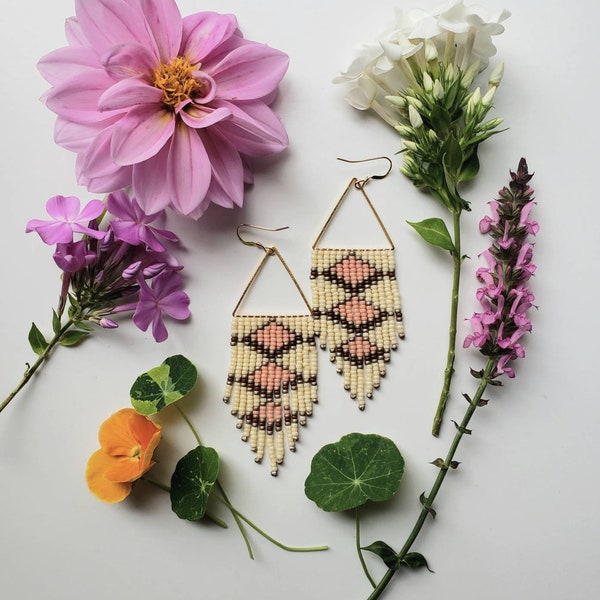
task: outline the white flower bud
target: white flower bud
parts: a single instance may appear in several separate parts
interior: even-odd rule
[[[436,79],[433,85],[433,93],[434,97],[436,100],[440,100],[444,98],[445,92],[444,88],[440,81]]]
[[[492,102],[497,89],[495,86],[491,86],[481,100],[481,104],[486,107],[492,106]]]
[[[472,112],[476,110],[478,106],[481,101],[481,92],[479,87],[477,87],[470,97],[467,103],[467,107],[466,108],[467,112]]]
[[[455,77],[455,70],[454,66],[451,62],[447,67],[445,73],[445,77],[446,81],[451,82]]]
[[[409,105],[413,107],[418,110],[424,110],[424,106],[422,102],[417,98],[412,96],[408,96],[406,99]]]
[[[433,90],[433,81],[429,73],[425,72],[423,74],[423,87],[425,91],[430,92]]]
[[[395,129],[400,135],[405,136],[410,136],[414,134],[414,130],[412,128],[405,125],[399,124],[394,127]]]
[[[418,144],[412,141],[406,140],[407,139],[403,140],[403,146],[408,150],[413,152],[417,152],[419,149]]]
[[[472,64],[468,68],[463,75],[461,80],[461,84],[464,89],[468,89],[471,85],[475,77],[478,73],[480,69],[480,63],[481,62],[477,61]]]
[[[408,110],[409,114],[409,118],[411,125],[415,130],[423,126],[423,121],[421,116],[412,104],[410,104]]]
[[[431,141],[434,142],[438,142],[439,140],[439,138],[437,134],[433,129],[429,129],[428,131],[428,135]]]
[[[393,96],[389,95],[391,96],[386,96],[385,99],[391,104],[396,107],[401,108],[405,108],[406,106],[406,100],[401,96]]]
[[[498,87],[502,79],[504,71],[504,64],[505,63],[501,62],[494,68],[490,76],[489,80],[489,84],[492,86]]]

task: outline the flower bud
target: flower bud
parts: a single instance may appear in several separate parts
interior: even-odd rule
[[[159,263],[155,263],[145,268],[142,273],[145,278],[150,278],[154,277],[163,271],[167,265],[163,262]]]
[[[139,272],[141,265],[141,261],[137,261],[133,263],[123,271],[122,276],[123,279],[131,279],[136,277]]]
[[[425,91],[430,92],[433,90],[433,81],[431,77],[428,72],[423,72],[422,84]]]
[[[435,143],[439,141],[439,138],[437,134],[434,129],[429,129],[427,133],[431,141]]]
[[[402,108],[406,107],[406,101],[404,97],[399,95],[392,95],[384,97],[386,100],[395,106]]]
[[[423,121],[421,116],[412,104],[410,104],[408,110],[409,114],[409,118],[411,125],[415,130],[423,126]]]
[[[477,61],[472,64],[468,68],[463,75],[461,79],[461,84],[464,89],[468,89],[471,85],[475,77],[479,73],[480,67],[480,63],[481,62]]]
[[[412,96],[407,96],[406,99],[409,105],[420,111],[420,110],[424,110],[424,106],[422,102],[417,98]]]
[[[424,39],[424,46],[425,58],[427,62],[434,61],[438,59],[438,53],[437,48],[434,42],[430,39]]]
[[[105,317],[100,319],[98,323],[102,328],[109,329],[113,329],[118,328],[118,324],[114,321]]]
[[[418,144],[413,141],[408,140],[404,139],[406,140],[403,140],[403,145],[406,149],[411,151],[416,152],[420,149],[419,148]]]
[[[441,100],[444,98],[445,92],[444,88],[440,81],[436,79],[433,85],[433,95],[436,100]]]
[[[400,124],[395,126],[395,128],[398,133],[403,136],[411,136],[415,134],[414,130],[410,127],[403,125]]]
[[[479,87],[477,87],[470,97],[467,103],[466,110],[467,113],[470,114],[474,113],[477,109],[477,108],[481,101],[481,92]]]
[[[505,63],[501,62],[494,68],[490,76],[489,80],[489,84],[492,86],[498,87],[502,79],[504,71],[504,64]]]
[[[481,104],[486,107],[492,106],[492,102],[497,88],[495,86],[491,86],[481,100]]]

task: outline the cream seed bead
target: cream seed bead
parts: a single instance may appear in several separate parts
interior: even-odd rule
[[[275,454],[277,463],[280,464],[282,463],[285,455],[284,438],[283,431],[278,431],[274,433],[275,441]],[[290,451],[294,451],[294,445],[292,440],[289,444]]]
[[[250,447],[253,452],[258,452],[258,443],[259,431],[257,427],[250,425],[249,440]]]

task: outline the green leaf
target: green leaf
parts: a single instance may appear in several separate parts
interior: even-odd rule
[[[382,541],[377,541],[367,546],[360,549],[371,552],[380,557],[388,568],[394,570],[398,570],[399,563],[397,553],[386,543]]]
[[[52,321],[52,326],[54,334],[56,335],[60,332],[61,326],[61,322],[60,318],[54,309],[53,308],[52,314],[53,312]]]
[[[86,331],[70,330],[61,336],[59,343],[64,346],[74,346],[81,342],[81,341],[90,334]]]
[[[434,572],[429,567],[427,561],[423,555],[419,553],[415,552],[411,552],[406,554],[399,563],[412,569],[416,569],[424,567],[432,573]]]
[[[467,181],[471,180],[475,178],[479,171],[480,165],[477,153],[477,145],[474,150],[472,155],[465,161],[462,167],[459,177],[459,181]]]
[[[132,405],[138,413],[147,416],[154,414],[188,394],[197,381],[197,371],[195,367],[188,359],[181,355],[176,355],[168,358],[160,365],[139,376],[134,383],[130,391],[130,396]]]
[[[463,162],[463,152],[460,144],[454,135],[450,135],[445,142],[443,150],[444,150],[443,161],[444,166],[448,173],[456,179],[460,172]],[[454,182],[456,185],[456,180]]]
[[[171,489],[170,493],[172,508],[179,518],[194,521],[201,519],[205,515],[208,499],[212,488],[218,477],[219,467],[219,458],[217,453],[213,448],[198,446],[178,461],[171,480]]]
[[[455,253],[455,248],[446,225],[442,219],[438,218],[430,218],[417,223],[417,222],[407,222],[410,226],[414,228],[424,240],[433,245],[449,251],[451,254]]]
[[[430,113],[429,119],[433,128],[435,132],[442,132],[447,130],[450,126],[452,121],[449,112],[443,107],[439,105],[434,105]]]
[[[311,465],[311,471],[305,482],[305,494],[322,509],[329,512],[343,511],[355,508],[370,500],[383,501],[392,497],[399,487],[404,470],[404,460],[395,444],[387,438],[373,434],[352,433],[341,438],[338,442],[324,446],[313,458]]]
[[[48,346],[49,345],[45,338],[33,321],[28,336],[28,340],[33,351],[38,355],[42,355]]]

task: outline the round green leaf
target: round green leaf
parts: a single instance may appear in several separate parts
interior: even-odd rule
[[[170,404],[177,401],[189,393],[197,381],[197,371],[195,367],[188,359],[181,355],[176,355],[166,359],[162,364],[139,376],[134,383],[130,391],[130,396],[132,405],[138,413],[148,416],[158,412]]]
[[[369,500],[382,501],[389,499],[398,489],[404,470],[404,460],[397,447],[390,439],[374,434],[352,433],[341,438],[338,442],[324,446],[314,457],[311,464],[311,471],[305,483],[305,494],[322,509],[329,512],[336,512],[356,508]]]
[[[205,514],[209,496],[213,486],[217,480],[219,469],[219,460],[217,452],[213,448],[198,446],[180,459],[177,464],[171,480],[171,492],[170,492],[172,508],[179,518],[194,521],[201,519]]]

